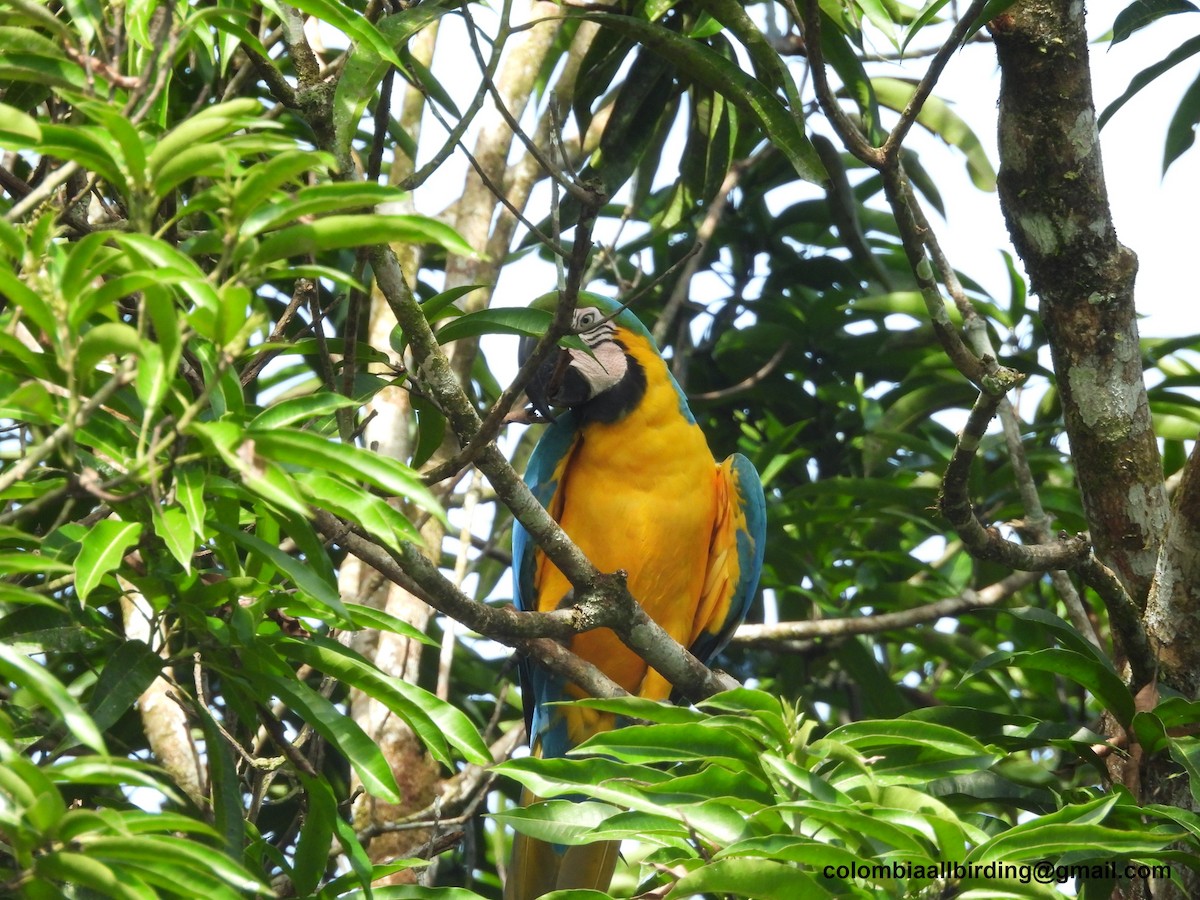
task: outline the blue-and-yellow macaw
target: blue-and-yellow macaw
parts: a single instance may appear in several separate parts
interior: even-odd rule
[[[740,453],[716,463],[679,387],[645,327],[632,312],[597,294],[580,293],[573,325],[590,351],[560,348],[540,366],[527,392],[533,407],[548,415],[551,407],[565,408],[545,430],[529,461],[525,482],[589,560],[602,571],[626,570],[629,591],[656,622],[704,662],[717,655],[746,614],[756,590],[762,564],[765,534],[765,503],[759,475]],[[567,848],[516,835],[505,898],[527,900],[558,889],[607,889],[616,863],[618,842]],[[599,711],[545,706],[547,702],[584,696],[576,686],[529,661],[522,666],[525,710],[532,751],[544,758],[560,757],[589,736],[614,727],[613,716]],[[655,700],[669,699],[673,686],[605,628],[576,635],[568,646],[630,693]],[[523,610],[554,610],[570,599],[570,584],[517,523],[512,536],[516,606]],[[556,292],[535,300],[534,306],[553,311],[559,299]],[[522,359],[533,349],[531,339],[522,345]]]

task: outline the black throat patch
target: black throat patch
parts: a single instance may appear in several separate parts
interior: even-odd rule
[[[636,407],[645,394],[647,387],[645,371],[639,361],[630,354],[626,346],[619,340],[613,340],[626,355],[627,369],[623,378],[613,387],[590,400],[576,407],[581,424],[596,423],[612,424],[623,418]]]

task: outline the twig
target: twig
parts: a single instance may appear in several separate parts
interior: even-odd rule
[[[524,392],[537,370],[563,336],[570,333],[572,318],[581,285],[583,271],[591,245],[592,227],[603,201],[601,196],[582,207],[577,225],[564,289],[561,293],[554,321],[551,326],[494,404],[472,438],[460,452],[423,477],[427,484],[435,484],[455,475],[475,460],[482,449],[493,441],[500,431],[517,398]]]
[[[903,141],[952,55],[962,44],[968,32],[984,9],[988,0],[974,0],[957,22],[950,35],[931,61],[929,67],[881,148],[884,160],[897,161]]]
[[[700,401],[718,401],[728,399],[753,388],[763,381],[780,363],[791,346],[790,342],[785,341],[767,362],[754,373],[734,385],[721,389],[705,392],[688,394],[689,400]]]
[[[1120,578],[1097,558],[1094,553],[1090,553],[1078,568],[1081,577],[1100,597],[1108,611],[1114,634],[1117,635],[1130,667],[1130,688],[1135,693],[1142,687],[1152,682],[1156,676],[1155,655],[1150,645],[1139,608],[1130,596]]]
[[[828,80],[821,44],[821,12],[817,0],[806,0],[804,15],[801,15],[794,0],[787,0],[786,4],[796,19],[803,22],[806,46],[815,88],[819,103],[843,143],[854,156],[872,168],[879,169],[883,166],[884,157],[881,151],[871,145],[867,138],[842,109]]]
[[[1087,559],[1091,551],[1086,535],[1079,534],[1052,544],[1025,545],[1006,540],[993,528],[984,528],[976,516],[967,489],[970,469],[980,442],[1001,398],[981,392],[960,435],[945,474],[939,504],[940,510],[958,534],[973,557],[1000,562],[1014,569],[1040,572],[1055,569],[1075,568]]]
[[[726,209],[730,193],[737,187],[742,175],[757,157],[736,161],[729,168],[701,223],[696,232],[697,249],[709,242]],[[664,344],[676,316],[689,297],[691,281],[700,264],[699,252],[692,252],[687,258],[687,262],[674,287],[653,330],[654,341],[660,346]]]
[[[33,447],[7,472],[0,476],[0,493],[22,480],[43,460],[87,422],[88,418],[122,387],[133,380],[137,360],[128,357],[113,376],[97,390],[95,394],[79,407],[74,416],[64,422],[42,442]]]
[[[876,615],[771,624],[741,625],[734,634],[733,643],[754,646],[773,645],[817,638],[836,638],[865,634],[870,634],[910,627],[972,610],[995,606],[1041,578],[1041,572],[1016,572],[979,591],[967,590],[961,596],[944,599],[910,609]]]

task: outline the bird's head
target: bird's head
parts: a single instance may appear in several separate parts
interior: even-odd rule
[[[635,315],[614,300],[581,290],[573,317],[573,328],[588,349],[558,348],[541,363],[526,390],[531,403],[541,415],[553,419],[553,407],[577,409],[586,420],[609,422],[616,421],[636,405],[646,389],[646,372],[634,351],[635,347],[649,348],[657,359],[652,337]],[[558,291],[535,299],[531,307],[553,312],[558,304]],[[537,338],[522,338],[519,354],[522,365],[528,359],[537,343]]]

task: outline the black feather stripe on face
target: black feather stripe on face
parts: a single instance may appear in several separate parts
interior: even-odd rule
[[[619,340],[613,340],[625,354],[627,366],[625,374],[615,386],[595,396],[576,407],[582,424],[593,422],[610,424],[620,420],[639,404],[647,389],[646,374],[640,362],[628,352],[626,345]]]

